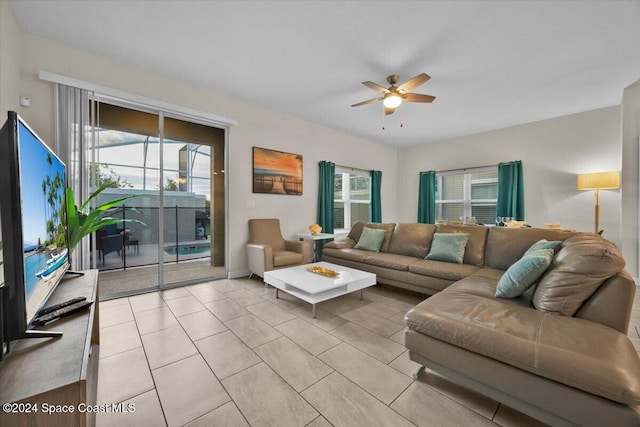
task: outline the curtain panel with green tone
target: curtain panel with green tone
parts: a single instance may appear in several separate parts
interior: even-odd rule
[[[496,212],[497,216],[513,217],[517,221],[525,221],[524,190],[524,181],[523,170],[521,161],[513,161],[506,163],[499,163],[498,168],[498,190]]]
[[[420,172],[419,179],[418,211],[417,218],[417,222],[420,223],[435,224],[436,202],[436,171],[428,171],[426,172]]]
[[[334,206],[335,164],[328,161],[319,161],[319,181],[317,211],[317,224],[321,226],[324,233],[334,233],[334,228],[333,224],[334,218]],[[323,239],[316,242],[316,259],[321,259],[320,255],[325,242]]]
[[[321,226],[324,233],[333,233],[334,207],[334,193],[335,171],[335,164],[328,161],[319,161],[319,178],[318,201],[317,224]]]
[[[382,171],[370,170],[370,183],[371,187],[370,200],[370,221],[374,223],[382,223],[381,193],[381,189]]]

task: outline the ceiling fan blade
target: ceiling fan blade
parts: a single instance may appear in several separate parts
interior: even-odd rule
[[[370,81],[364,81],[366,82],[362,82],[362,84],[374,90],[383,94],[389,93],[389,90],[377,84]]]
[[[384,107],[384,109],[385,115],[389,115],[394,113],[396,108],[392,108]]]
[[[369,104],[374,102],[383,100],[384,98],[385,97],[381,97],[377,98],[371,99],[361,102],[351,105],[351,107],[356,107]]]
[[[412,102],[429,103],[433,102],[436,98],[434,96],[421,94],[412,93],[408,93],[408,94],[403,95],[403,99],[408,102]]]
[[[423,84],[429,80],[430,76],[424,73],[422,73],[410,79],[398,87],[398,91],[403,92],[407,92]]]

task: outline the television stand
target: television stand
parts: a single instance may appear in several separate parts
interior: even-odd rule
[[[83,276],[85,273],[82,271],[68,270],[65,273],[65,277],[66,275],[70,275]]]
[[[53,329],[65,334],[55,339],[40,340],[34,339],[22,339],[13,342],[12,348],[0,365],[0,404],[15,403],[21,408],[38,406],[38,412],[11,413],[0,410],[0,426],[95,426],[95,412],[82,412],[78,410],[80,404],[96,405],[99,350],[99,327],[98,274],[97,270],[88,270],[81,276],[64,278],[54,291],[49,300],[49,304],[57,304],[81,296],[94,301],[89,309],[57,320],[52,323],[28,332],[46,334],[53,333]],[[51,405],[63,405],[74,408],[74,412],[47,414],[41,410],[44,403]]]

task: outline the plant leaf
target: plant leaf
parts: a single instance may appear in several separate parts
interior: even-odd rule
[[[67,188],[67,211],[68,243],[70,252],[74,252],[73,251],[82,238],[108,225],[126,223],[136,223],[146,226],[145,223],[136,219],[122,219],[111,216],[122,209],[127,210],[133,210],[139,212],[137,209],[117,206],[127,200],[141,195],[132,195],[107,202],[97,207],[87,214],[83,212],[92,200],[110,185],[106,184],[101,186],[95,191],[91,195],[78,210],[75,201],[72,188]]]

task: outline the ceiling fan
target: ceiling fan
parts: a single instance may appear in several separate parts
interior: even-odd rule
[[[396,108],[404,101],[409,102],[430,103],[435,100],[435,96],[413,93],[409,93],[409,91],[423,84],[429,80],[430,76],[424,73],[421,73],[397,87],[395,86],[399,79],[399,76],[394,74],[387,77],[387,82],[391,85],[388,89],[370,81],[361,82],[362,84],[384,95],[383,96],[371,99],[351,105],[352,107],[356,107],[383,100],[385,115],[393,114]]]

